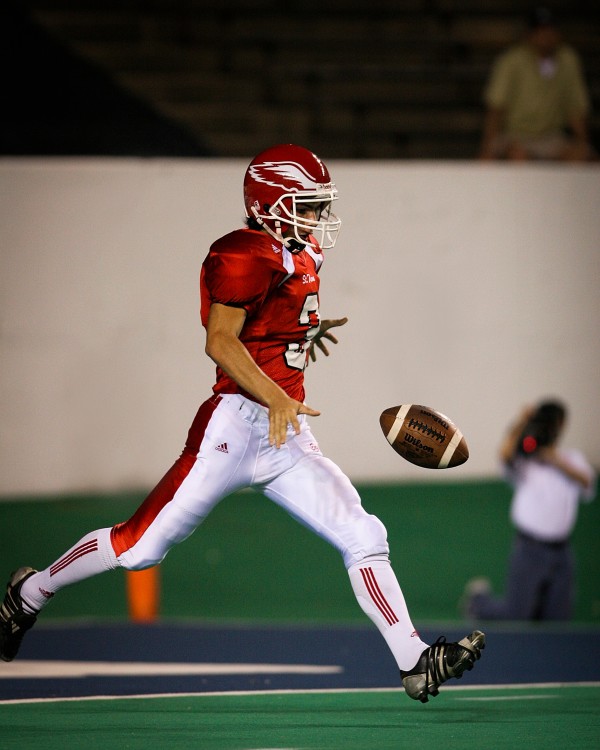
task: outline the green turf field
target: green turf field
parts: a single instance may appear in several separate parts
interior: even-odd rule
[[[421,748],[496,750],[540,750],[548,748],[598,749],[600,745],[600,686],[559,686],[467,689],[447,688],[425,706],[409,700],[402,691],[286,693],[139,698],[98,700],[94,699],[18,704],[0,704],[1,747],[5,750],[89,750],[118,748],[122,750],[275,750],[347,750]]]
[[[600,683],[586,686],[567,685],[538,687],[463,689],[447,686],[425,706],[408,699],[402,690],[363,692],[315,692],[66,700],[0,704],[0,750],[180,750],[387,750],[426,748],[449,750],[538,750],[566,748],[600,750]],[[226,499],[192,538],[172,551],[161,567],[163,617],[199,617],[220,622],[240,618],[258,622],[363,622],[338,554],[257,493],[241,493]],[[457,601],[465,581],[473,574],[486,574],[501,589],[512,532],[508,520],[509,491],[501,482],[492,481],[447,485],[361,487],[365,507],[380,516],[388,528],[394,563],[416,622],[457,619]],[[87,531],[127,518],[142,497],[132,494],[4,501],[0,505],[0,568],[6,572],[20,564],[45,565]],[[62,591],[43,616],[48,620],[77,617],[122,619],[127,615],[123,571],[114,571]],[[597,542],[600,525],[600,503],[583,507],[573,543],[580,568],[576,621],[596,624],[600,618],[600,559]]]

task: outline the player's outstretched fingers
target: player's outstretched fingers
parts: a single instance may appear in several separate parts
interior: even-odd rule
[[[301,404],[301,405],[298,411],[299,414],[305,414],[308,416],[320,416],[321,412],[317,410],[313,409],[305,404]]]

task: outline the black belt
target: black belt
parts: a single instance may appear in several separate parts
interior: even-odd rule
[[[517,532],[518,537],[527,542],[532,543],[552,549],[558,549],[566,547],[569,543],[569,539],[562,540],[558,541],[549,541],[537,539],[521,531]]]

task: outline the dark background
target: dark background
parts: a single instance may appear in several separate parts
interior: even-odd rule
[[[323,0],[317,4],[265,0],[209,2],[198,0],[5,0],[0,11],[3,109],[0,121],[0,153],[4,155],[209,156],[249,157],[276,142],[299,142],[327,158],[471,159],[477,156],[483,113],[481,94],[494,57],[522,35],[527,4],[516,0],[396,0]],[[566,40],[581,54],[593,104],[591,128],[596,151],[600,145],[600,27],[598,3],[557,1],[553,5]]]

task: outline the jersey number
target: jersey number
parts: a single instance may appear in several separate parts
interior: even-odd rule
[[[319,329],[320,319],[318,300],[318,293],[311,293],[306,296],[298,321],[299,325],[309,327],[305,334],[305,340],[299,343],[291,343],[287,345],[287,349],[285,353],[285,357],[288,367],[299,370],[304,370],[306,365],[306,354],[312,338],[316,335]]]

